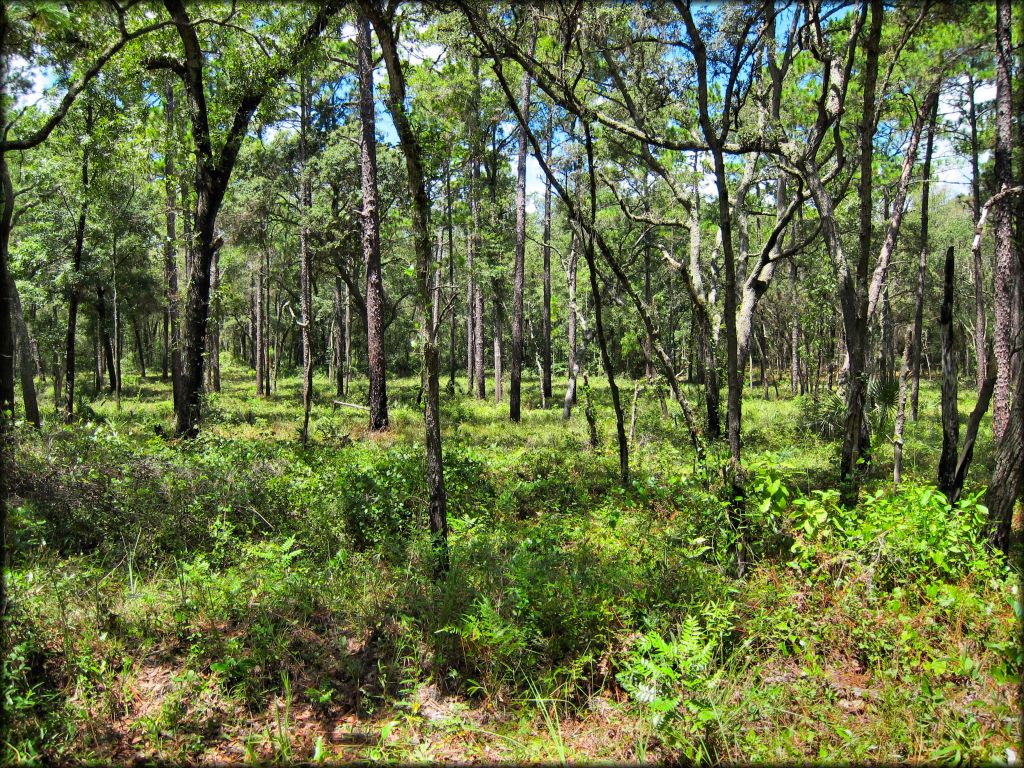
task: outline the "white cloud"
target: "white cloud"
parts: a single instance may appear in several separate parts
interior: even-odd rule
[[[10,63],[12,72],[18,75],[25,75],[30,82],[30,87],[28,91],[18,95],[15,101],[15,109],[21,109],[33,105],[42,105],[48,98],[46,92],[54,83],[56,78],[52,69],[44,66],[34,66],[20,56],[13,56]]]

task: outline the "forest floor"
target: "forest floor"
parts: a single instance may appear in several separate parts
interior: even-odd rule
[[[249,371],[227,366],[221,393],[209,397],[207,427],[196,442],[172,441],[169,383],[128,377],[120,405],[104,396],[87,402],[80,424],[19,430],[12,501],[9,641],[2,678],[12,723],[0,756],[3,762],[160,759],[205,762],[274,760],[517,761],[885,762],[937,760],[1008,761],[1020,751],[1020,575],[983,546],[978,495],[991,467],[991,431],[984,422],[966,501],[952,509],[932,487],[940,438],[937,387],[923,383],[920,419],[908,424],[903,487],[891,490],[891,412],[880,395],[873,411],[875,460],[857,509],[840,508],[834,487],[838,447],[830,436],[827,401],[747,389],[743,417],[748,499],[738,531],[721,488],[726,449],[713,445],[708,467],[697,467],[679,417],[664,418],[653,392],[641,393],[627,488],[620,484],[608,388],[594,384],[601,443],[591,450],[581,407],[564,423],[559,402],[542,411],[536,379],[525,381],[523,423],[509,424],[506,405],[446,395],[442,406],[452,569],[435,580],[425,518],[422,420],[414,377],[389,381],[392,429],[381,435],[367,434],[365,411],[332,407],[331,386],[319,378],[309,446],[299,445],[299,379],[283,377],[273,397],[257,400]],[[734,553],[741,532],[748,568],[738,576]],[[973,405],[971,387],[963,385],[962,422]],[[356,382],[348,401],[364,402],[366,382]],[[620,382],[628,417],[634,386]]]

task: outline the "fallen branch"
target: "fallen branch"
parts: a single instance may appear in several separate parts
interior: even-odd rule
[[[367,406],[360,405],[337,400],[332,400],[335,412],[338,407],[345,407],[368,411],[371,409]]]

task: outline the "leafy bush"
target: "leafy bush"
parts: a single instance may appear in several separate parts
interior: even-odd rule
[[[931,487],[907,486],[895,495],[885,491],[876,492],[851,509],[840,507],[836,490],[820,491],[793,499],[795,536],[791,566],[806,572],[820,572],[824,567],[841,565],[844,553],[851,553],[873,573],[873,578],[880,588],[889,589],[901,585],[922,585],[936,579],[952,581],[972,573],[976,575],[992,574],[1001,568],[1002,558],[987,548],[983,531],[988,510],[978,502],[978,495],[963,498],[953,507],[942,494]]]

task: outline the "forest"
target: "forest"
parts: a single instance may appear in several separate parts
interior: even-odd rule
[[[1024,404],[1024,10],[1019,3],[868,0],[645,1],[341,0],[0,0],[0,763],[13,764],[386,762],[1019,763],[1022,751]]]

